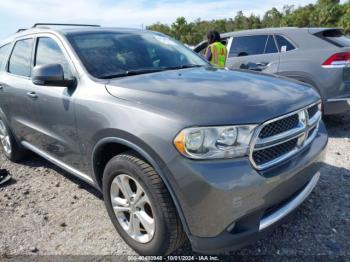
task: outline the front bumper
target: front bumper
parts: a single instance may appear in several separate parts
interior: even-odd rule
[[[326,100],[323,104],[323,108],[325,116],[326,115],[332,115],[345,113],[349,111],[350,111],[350,97],[346,98],[344,98],[330,99]]]
[[[328,139],[326,129],[321,121],[317,136],[307,148],[287,161],[269,169],[259,172],[253,169],[248,159],[223,160],[211,161],[194,161],[182,158],[168,163],[169,170],[173,175],[175,183],[174,188],[189,229],[189,237],[193,250],[202,253],[215,253],[239,248],[260,237],[298,206],[311,192],[319,177],[318,172],[324,157],[324,152]]]
[[[208,254],[225,252],[229,250],[232,251],[243,247],[254,241],[259,239],[265,236],[273,230],[276,226],[281,224],[287,216],[295,210],[309,195],[317,184],[320,176],[320,172],[317,172],[302,190],[297,194],[274,210],[274,211],[262,216],[259,223],[258,230],[254,229],[248,229],[242,232],[233,233],[228,231],[221,233],[219,236],[211,238],[205,238],[191,237],[192,249],[200,253]]]

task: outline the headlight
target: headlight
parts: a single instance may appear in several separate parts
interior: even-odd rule
[[[174,145],[181,154],[189,158],[196,159],[210,159],[229,158],[233,158],[248,155],[249,145],[256,125],[247,125],[245,126],[231,126],[209,127],[202,127],[186,128],[179,133],[174,140]]]

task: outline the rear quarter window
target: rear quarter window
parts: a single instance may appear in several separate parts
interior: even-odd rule
[[[24,39],[26,40],[21,40],[17,41],[12,52],[9,62],[8,72],[15,75],[23,76],[28,77],[30,76],[31,66],[31,60],[33,45],[33,39]]]
[[[0,47],[0,70],[1,70],[3,66],[6,62],[8,52],[10,45],[11,44],[7,44]]]
[[[290,51],[295,49],[296,47],[288,40],[283,36],[281,35],[275,35],[275,36],[279,51],[282,52]]]

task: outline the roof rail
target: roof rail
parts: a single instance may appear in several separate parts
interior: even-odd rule
[[[22,28],[20,29],[19,29],[15,32],[18,33],[26,30],[28,29]]]
[[[73,24],[57,23],[37,23],[33,25],[32,28],[43,26],[78,26],[95,27],[100,27],[100,25],[84,24]]]

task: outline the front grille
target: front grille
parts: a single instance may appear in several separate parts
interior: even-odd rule
[[[308,137],[309,138],[313,135],[317,128],[315,125],[314,127],[313,127],[309,130]]]
[[[317,103],[316,105],[314,105],[309,108],[308,107],[308,112],[309,118],[311,118],[316,115],[317,112],[319,111]]]
[[[259,134],[259,138],[264,138],[271,137],[271,136],[279,134],[294,128],[298,126],[299,120],[299,118],[297,114],[295,114],[277,121],[265,126],[261,131]]]
[[[298,152],[308,144],[315,138],[321,118],[321,113],[318,104],[314,104],[297,111],[269,121],[263,124],[256,130],[250,146],[250,160],[255,168],[259,170],[263,170],[288,159],[293,155]]]
[[[286,154],[290,152],[296,148],[298,139],[296,138],[297,139],[293,139],[281,144],[265,149],[260,150],[253,153],[253,158],[256,164],[258,165],[262,165],[274,160],[281,156]]]

